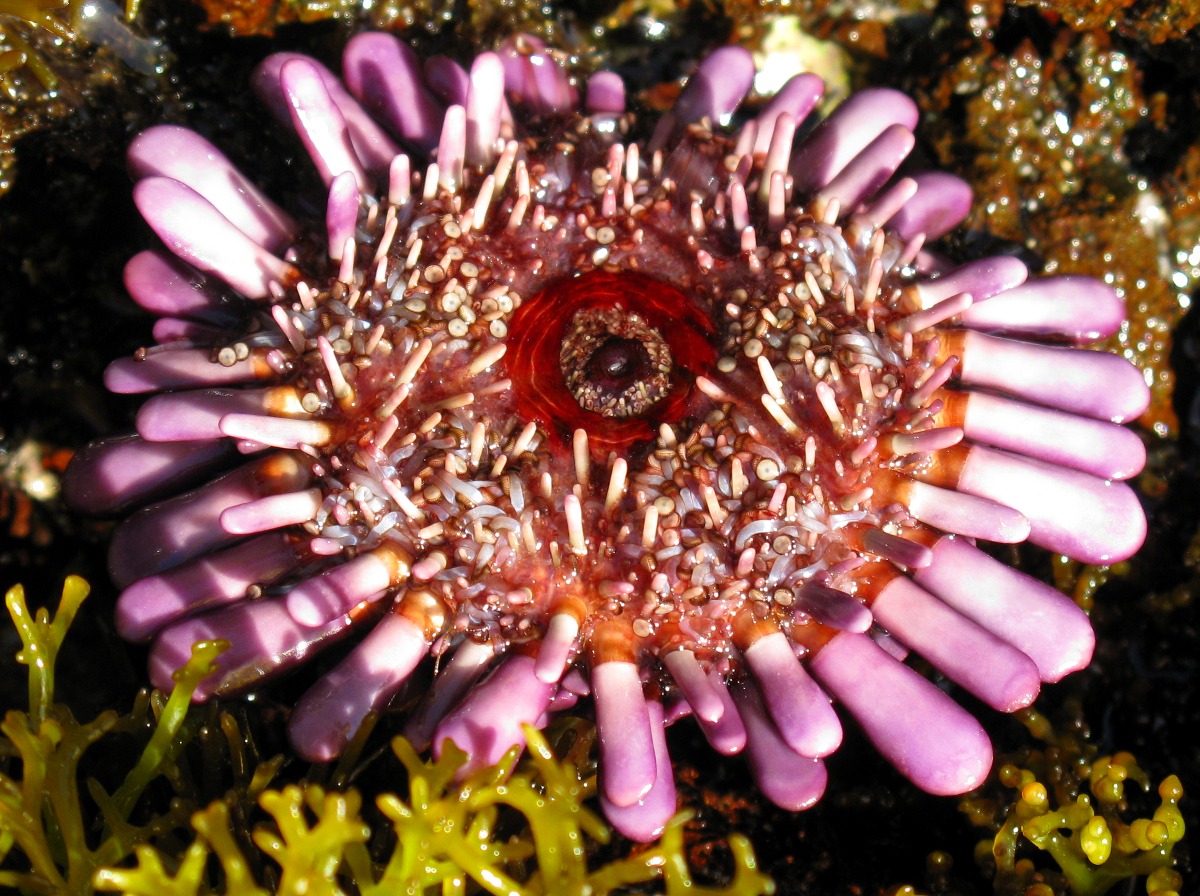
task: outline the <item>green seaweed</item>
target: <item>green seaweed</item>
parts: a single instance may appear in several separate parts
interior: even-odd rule
[[[66,42],[73,42],[77,37],[64,20],[66,16],[54,14],[67,11],[69,16],[69,0],[0,0],[0,89],[9,94],[16,89],[9,82],[9,74],[24,66],[31,72],[46,91],[56,90],[58,79],[51,66],[33,46],[26,35],[21,33],[21,25],[26,29],[40,30],[53,37]]]
[[[993,867],[996,893],[1041,896],[1069,893],[1073,896],[1100,896],[1119,883],[1143,876],[1148,896],[1178,896],[1183,879],[1174,869],[1173,848],[1184,837],[1185,825],[1178,804],[1184,793],[1179,777],[1169,774],[1157,788],[1159,803],[1147,816],[1136,816],[1125,789],[1130,782],[1148,794],[1152,782],[1128,751],[1101,757],[1094,746],[1077,736],[1056,733],[1045,718],[1031,709],[1018,714],[1031,733],[1046,745],[1044,750],[1030,750],[999,765],[995,778],[1003,788],[1016,792],[1006,805],[976,794],[964,799],[960,807],[975,824],[992,828],[994,836],[978,843],[977,856],[983,865]],[[1058,868],[1039,869],[1030,852],[1029,845],[1050,857]]]
[[[190,706],[193,689],[211,671],[224,645],[220,642],[199,642],[169,696],[143,691],[126,717],[109,709],[85,724],[55,698],[55,663],[88,586],[81,578],[69,577],[55,616],[43,610],[31,616],[19,586],[9,591],[6,603],[23,645],[16,658],[29,669],[29,709],[8,711],[0,728],[0,888],[27,894],[113,892],[151,896],[196,896],[200,894],[443,894],[609,894],[629,885],[653,883],[668,896],[751,896],[774,893],[774,883],[759,870],[748,840],[730,837],[734,876],[727,886],[705,886],[696,880],[686,858],[684,835],[689,813],[676,814],[658,842],[611,861],[595,862],[596,851],[612,838],[607,824],[587,805],[595,788],[595,776],[581,776],[573,762],[557,759],[542,732],[527,727],[528,757],[514,747],[498,764],[462,775],[465,754],[449,746],[438,759],[423,759],[404,738],[391,741],[392,752],[407,772],[407,797],[384,792],[368,807],[357,789],[332,790],[310,779],[324,774],[336,782],[350,778],[368,732],[359,733],[348,758],[333,770],[312,768],[300,780],[268,788],[287,760],[260,761],[248,728],[219,706]],[[134,738],[134,761],[111,792],[87,772],[86,754],[101,741]],[[587,753],[591,737],[580,736],[570,755]]]
[[[518,749],[510,750],[498,764],[458,778],[466,755],[450,746],[438,760],[423,760],[403,738],[393,739],[391,747],[408,772],[408,800],[389,792],[375,801],[383,820],[373,828],[356,789],[335,794],[310,781],[262,793],[258,801],[268,820],[253,831],[252,845],[278,865],[275,892],[315,894],[361,893],[365,896],[435,893],[451,896],[468,893],[603,896],[629,885],[661,880],[666,896],[749,896],[774,893],[774,884],[757,869],[751,846],[743,837],[730,838],[736,873],[727,887],[705,887],[696,882],[686,860],[683,835],[689,813],[678,813],[656,845],[633,855],[588,868],[593,845],[607,843],[611,834],[603,821],[583,804],[593,786],[580,780],[572,765],[557,761],[540,731],[526,728],[530,760],[518,766]],[[136,850],[136,867],[102,869],[96,877],[97,889],[141,896],[195,896],[202,893],[267,894],[251,872],[255,862],[238,845],[231,817],[224,804],[218,801],[191,817],[197,838],[176,862],[147,846]],[[390,848],[380,861],[369,848],[380,827],[390,827]],[[223,884],[213,879],[209,855],[220,865]]]
[[[7,591],[6,606],[23,643],[16,660],[28,668],[28,711],[9,710],[0,724],[0,755],[19,760],[21,778],[0,772],[0,886],[29,894],[90,892],[92,878],[98,868],[124,860],[138,843],[163,835],[186,824],[186,816],[176,804],[136,825],[131,823],[132,811],[149,784],[164,771],[187,738],[183,731],[189,697],[198,682],[210,673],[222,645],[210,643],[197,644],[187,665],[178,673],[176,689],[164,705],[142,695],[128,717],[107,709],[90,722],[80,723],[68,707],[55,701],[55,666],[62,644],[78,609],[90,590],[83,578],[67,577],[59,605],[52,619],[45,608],[31,615],[20,585]],[[134,765],[111,796],[96,778],[86,778],[87,800],[80,792],[81,766],[86,752],[102,739],[140,730],[151,730]]]

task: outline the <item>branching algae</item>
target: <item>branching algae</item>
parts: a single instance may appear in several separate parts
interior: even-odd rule
[[[83,724],[55,698],[54,663],[88,586],[81,578],[69,577],[56,613],[30,614],[21,587],[10,589],[5,601],[23,643],[17,659],[29,668],[29,710],[8,710],[0,729],[0,886],[24,894],[113,892],[166,896],[218,893],[393,894],[609,894],[621,887],[655,881],[668,896],[751,896],[774,893],[774,885],[758,868],[746,838],[731,837],[734,875],[727,887],[704,887],[694,879],[685,857],[683,834],[688,813],[677,814],[658,843],[627,857],[589,868],[589,855],[611,838],[607,825],[584,803],[594,789],[594,777],[582,781],[573,764],[556,759],[542,733],[528,729],[529,759],[519,763],[515,749],[495,765],[458,780],[464,754],[450,749],[437,761],[425,761],[399,737],[390,746],[408,773],[408,796],[382,793],[371,810],[354,788],[336,793],[305,779],[268,789],[283,763],[283,756],[260,762],[252,741],[229,712],[213,707],[188,707],[191,693],[219,656],[222,643],[198,643],[170,695],[142,692],[128,716],[109,710]],[[88,750],[121,737],[134,739],[136,760],[111,793],[94,777],[80,790]],[[227,780],[223,798],[211,799],[222,788],[210,778],[215,764]],[[198,749],[199,762],[186,754]]]
[[[1137,817],[1125,788],[1130,784],[1149,794],[1152,782],[1128,751],[1100,757],[1095,746],[1071,734],[1056,733],[1045,718],[1032,709],[1018,714],[1033,736],[1045,744],[1044,750],[1029,750],[998,767],[998,783],[1016,793],[1006,805],[985,797],[966,798],[960,806],[973,823],[993,829],[994,838],[980,841],[976,854],[982,865],[994,867],[995,892],[1004,896],[1054,896],[1063,892],[1078,896],[1099,896],[1120,882],[1144,876],[1147,896],[1178,896],[1183,879],[1173,868],[1172,850],[1184,835],[1184,820],[1178,806],[1184,790],[1178,776],[1168,775],[1157,788],[1159,803],[1147,816]],[[1051,858],[1059,870],[1040,869],[1036,860],[1040,854]]]
[[[140,694],[131,712],[124,717],[109,709],[87,723],[78,722],[69,708],[55,701],[55,664],[65,636],[90,587],[80,577],[67,578],[59,606],[53,618],[44,610],[30,614],[20,585],[9,590],[5,601],[23,645],[16,658],[28,668],[29,711],[9,710],[0,724],[0,756],[7,760],[0,775],[0,888],[11,888],[22,893],[89,893],[96,869],[125,860],[136,843],[158,838],[187,824],[186,804],[176,802],[138,824],[131,823],[132,811],[149,784],[169,767],[173,757],[194,733],[185,727],[191,690],[210,671],[220,646],[213,644],[198,645],[169,700],[158,694]],[[79,790],[79,771],[86,752],[103,739],[132,733],[143,741],[137,761],[111,795],[95,778],[86,781],[87,799]]]

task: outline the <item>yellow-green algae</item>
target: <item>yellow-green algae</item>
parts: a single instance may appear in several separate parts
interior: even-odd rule
[[[1151,780],[1128,751],[1102,757],[1095,746],[1074,734],[1055,732],[1048,721],[1033,708],[1017,714],[1033,736],[1045,744],[1044,750],[1030,749],[999,764],[996,776],[1003,788],[1015,792],[1006,803],[979,793],[964,798],[960,807],[973,823],[993,830],[993,837],[979,841],[976,856],[982,866],[993,868],[996,894],[1018,896],[1099,896],[1121,882],[1144,876],[1147,896],[1179,896],[1184,881],[1173,867],[1173,852],[1186,830],[1178,804],[1184,793],[1179,777],[1168,775],[1156,788],[1160,803],[1147,815],[1138,817],[1125,790],[1131,782],[1147,793],[1151,791]],[[1057,867],[1039,867],[1037,850],[1047,855]]]
[[[130,0],[122,10],[116,0],[0,0],[0,196],[11,187],[16,160],[15,146],[22,137],[68,120],[74,112],[112,102],[113,88],[141,80],[146,83],[165,73],[168,56],[162,40],[142,34],[134,23],[139,0]]]
[[[602,820],[582,804],[593,787],[580,781],[571,765],[557,762],[539,731],[526,729],[532,759],[528,770],[514,773],[516,748],[497,765],[456,781],[466,754],[450,749],[438,761],[423,761],[403,738],[394,739],[391,746],[409,773],[409,800],[386,793],[375,802],[396,835],[391,853],[384,863],[375,863],[367,846],[374,836],[356,789],[334,794],[311,782],[263,792],[258,801],[271,820],[253,830],[253,845],[278,865],[277,893],[334,894],[356,892],[369,896],[428,893],[549,894],[603,896],[626,886],[660,880],[667,896],[735,896],[774,893],[773,883],[755,868],[753,853],[744,837],[730,838],[737,871],[727,887],[702,887],[693,878],[684,854],[683,829],[689,814],[677,814],[659,842],[646,850],[589,870],[590,845],[609,841],[609,832]],[[263,896],[271,892],[254,879],[247,855],[238,846],[227,806],[218,801],[193,815],[191,822],[198,836],[175,867],[151,846],[138,847],[136,868],[100,870],[96,888],[144,896],[186,896],[214,892]],[[517,809],[529,829],[519,836],[503,837],[505,811]],[[214,856],[223,870],[224,885],[214,886],[209,873],[208,856]]]
[[[594,777],[581,778],[573,763],[557,760],[540,731],[526,729],[530,758],[519,763],[515,748],[496,765],[458,779],[466,755],[450,749],[437,761],[423,760],[403,738],[392,740],[392,750],[408,772],[408,796],[382,793],[369,810],[357,790],[332,791],[308,779],[268,789],[285,759],[258,761],[257,750],[234,716],[217,707],[189,707],[192,690],[211,670],[225,644],[199,642],[169,696],[143,691],[126,717],[109,710],[83,724],[55,696],[55,664],[67,632],[89,588],[81,578],[67,578],[57,613],[30,613],[21,587],[10,589],[5,600],[23,644],[16,659],[28,667],[29,709],[8,711],[0,728],[0,890],[29,894],[87,894],[96,890],[160,896],[291,894],[541,894],[602,896],[632,885],[652,883],[668,896],[754,896],[775,893],[774,883],[757,868],[753,850],[745,837],[730,837],[734,876],[725,888],[697,883],[685,857],[684,828],[690,814],[678,813],[659,841],[633,854],[591,867],[594,850],[611,839],[608,826],[585,803],[596,787]],[[138,747],[116,755],[137,757],[111,793],[93,777],[80,792],[84,755],[101,743],[132,736]],[[204,779],[218,767],[229,781],[223,797],[208,802],[201,795],[221,788],[192,774],[193,764]],[[334,781],[350,776],[345,762],[331,774]],[[200,750],[199,763],[184,755],[193,746]]]
[[[87,893],[96,869],[124,860],[137,842],[159,836],[181,826],[186,820],[179,803],[136,824],[131,821],[133,810],[150,782],[158,777],[184,743],[183,730],[192,689],[211,669],[219,648],[211,643],[197,645],[187,665],[178,674],[178,683],[168,700],[157,694],[141,694],[127,717],[107,709],[90,722],[80,723],[68,707],[55,701],[55,664],[70,625],[90,588],[82,578],[67,577],[58,608],[52,619],[45,608],[31,615],[20,585],[7,591],[5,602],[23,645],[16,659],[28,668],[28,711],[8,710],[0,727],[0,756],[8,760],[0,777],[0,887],[24,893]],[[95,778],[86,781],[87,803],[80,792],[79,770],[84,754],[102,739],[130,733],[145,736],[136,762],[111,795]],[[19,763],[20,778],[13,776]]]
[[[23,67],[29,70],[46,91],[53,91],[57,86],[57,79],[52,66],[34,46],[30,31],[40,31],[66,42],[75,41],[75,35],[66,21],[69,1],[45,2],[38,0],[0,0],[0,89],[11,98],[19,88],[14,78],[16,72]]]

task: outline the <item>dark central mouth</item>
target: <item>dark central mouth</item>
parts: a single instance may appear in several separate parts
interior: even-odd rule
[[[585,376],[600,387],[614,390],[626,388],[631,381],[648,375],[651,369],[649,353],[641,342],[631,339],[614,337],[607,340],[598,348],[585,365]]]
[[[604,416],[621,418],[645,414],[669,392],[671,387],[672,358],[669,344],[658,329],[649,325],[641,316],[613,307],[580,309],[572,318],[562,342],[559,358],[565,384],[581,408]]]
[[[715,362],[711,322],[695,301],[671,284],[635,271],[592,271],[555,281],[520,305],[509,324],[505,362],[521,416],[537,421],[569,443],[574,431],[583,429],[596,456],[651,440],[660,424],[676,422],[687,414],[695,377],[707,373]]]

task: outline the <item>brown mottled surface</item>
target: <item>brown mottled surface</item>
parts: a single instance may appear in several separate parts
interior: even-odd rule
[[[1056,15],[1076,29],[1110,29],[1137,40],[1158,44],[1182,38],[1200,24],[1200,8],[1191,0],[1018,0],[1022,5],[1035,6],[1049,16]]]
[[[956,171],[975,185],[980,200],[967,226],[994,240],[1006,240],[1047,273],[1088,273],[1106,280],[1125,295],[1130,321],[1108,345],[1148,371],[1153,401],[1141,423],[1161,435],[1175,430],[1177,424],[1171,404],[1173,375],[1167,362],[1171,347],[1170,330],[1181,318],[1185,294],[1161,273],[1174,267],[1170,224],[1187,230],[1189,222],[1177,217],[1170,185],[1138,173],[1126,148],[1135,128],[1160,129],[1165,122],[1155,117],[1132,59],[1103,32],[1078,33],[1060,27],[1049,32],[1044,47],[1031,38],[1021,39],[1008,54],[998,54],[995,45],[981,44],[921,90],[927,110],[923,133],[941,165]]]

